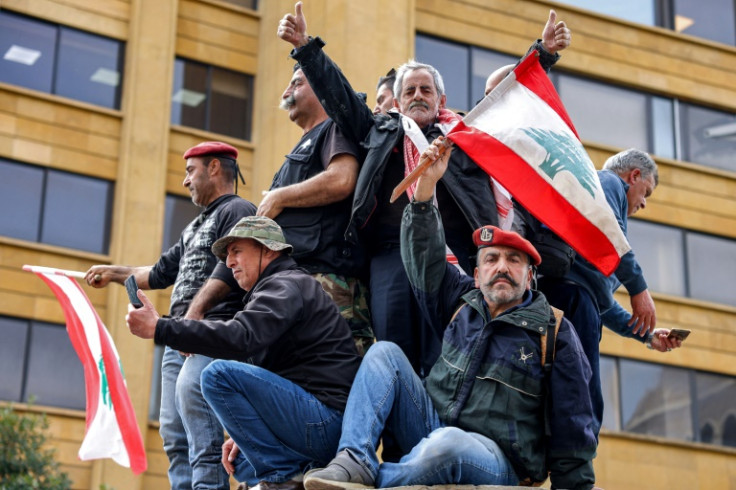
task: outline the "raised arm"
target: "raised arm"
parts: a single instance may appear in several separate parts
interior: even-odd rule
[[[302,11],[302,2],[297,2],[294,14],[286,14],[280,22],[277,33],[279,37],[294,47],[291,56],[297,61],[329,117],[335,122],[346,137],[356,143],[362,142],[374,124],[373,114],[363,100],[359,97],[338,67],[322,51],[324,43],[320,38],[312,39],[308,36],[305,16]]]

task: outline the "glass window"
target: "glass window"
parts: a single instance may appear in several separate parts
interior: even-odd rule
[[[736,446],[736,433],[733,429],[736,421],[736,407],[733,402],[736,398],[736,378],[708,373],[696,373],[695,378],[697,398],[696,404],[697,423],[701,442],[725,445],[732,447]]]
[[[165,201],[165,210],[164,233],[162,244],[162,252],[167,250],[177,243],[184,228],[199,215],[202,209],[193,204],[191,200],[181,196],[171,195],[167,195]]]
[[[468,78],[470,72],[469,51],[467,46],[454,43],[418,34],[416,38],[415,51],[416,60],[422,63],[429,64],[436,68],[443,77],[447,98],[446,105],[450,109],[463,110],[470,109],[475,102],[470,100],[470,84]]]
[[[239,6],[252,9],[257,11],[258,1],[256,0],[223,0],[227,3],[233,4]]]
[[[22,86],[32,89],[55,94],[111,108],[119,108],[122,55],[122,45],[119,41],[1,11],[0,16],[0,52],[4,55],[0,61],[0,81]]]
[[[10,237],[68,247],[98,253],[108,253],[112,198],[112,184],[104,180],[0,159],[0,204],[5,209],[13,209],[13,213],[1,213],[0,218],[0,234]]]
[[[559,2],[604,14],[648,25],[655,25],[656,20],[655,7],[657,0],[619,0],[615,1],[605,0],[558,0]]]
[[[696,36],[731,45],[736,42],[736,14],[733,0],[710,0],[706,1],[698,0],[673,0],[674,13],[674,29],[679,32]]]
[[[620,359],[621,400],[622,423],[624,431],[688,440],[693,440],[690,383],[688,370],[663,366],[624,359]]]
[[[234,72],[179,58],[175,62],[172,98],[171,123],[192,127],[250,140],[251,130],[253,80],[252,76]]]
[[[0,209],[14,211],[0,213],[0,234],[15,238],[32,241],[37,241],[39,237],[39,222],[41,214],[42,199],[38,198],[43,195],[44,181],[44,172],[42,168],[15,163],[0,159]]]
[[[0,62],[0,81],[45,92],[51,92],[52,86],[56,38],[57,30],[54,26],[9,13],[5,11],[0,11],[0,51],[2,55]]]
[[[695,233],[686,233],[688,273],[690,284],[690,295],[695,298],[731,305],[736,305],[736,295],[734,295],[732,286],[733,278],[736,274],[736,243],[732,240]]]
[[[47,186],[45,194],[41,242],[99,253],[107,253],[112,196],[112,184],[104,180],[57,171],[48,171]]]
[[[628,235],[629,241],[642,268],[649,288],[654,291],[681,296],[687,296],[685,270],[685,261],[683,234],[682,229],[631,219],[628,222]]]
[[[684,103],[680,103],[680,110],[683,146],[683,156],[685,160],[730,171],[736,171],[736,161],[733,157],[736,152],[736,115]]]
[[[26,351],[28,332],[28,322],[0,316],[0,337],[2,341],[0,345],[0,399],[10,401],[21,401],[23,381],[22,369]]]
[[[251,94],[253,94],[253,78],[227,70],[216,68],[212,68],[211,94],[209,110],[210,131],[223,134],[236,135],[251,135]]]
[[[67,28],[60,28],[57,80],[55,93],[71,98],[106,107],[119,107],[120,81],[121,76],[120,71],[122,52],[122,48],[119,42]]]
[[[651,106],[652,128],[652,153],[658,156],[673,159],[680,158],[676,151],[676,146],[674,126],[674,100],[655,96],[650,97]]]
[[[608,356],[601,356],[600,361],[600,373],[603,399],[605,408],[603,416],[602,427],[611,430],[621,430],[620,419],[621,421],[619,393],[619,383],[616,359]]]
[[[519,58],[475,47],[471,47],[471,61],[472,65],[471,80],[471,101],[475,106],[475,103],[484,97],[485,85],[488,76],[497,69],[509,64],[516,64]]]
[[[86,400],[83,368],[72,346],[64,326],[39,322],[31,322],[32,328],[28,360],[26,388],[23,401],[28,401],[30,397],[35,397],[38,404],[50,405],[74,409],[84,409]]]
[[[647,96],[644,94],[563,74],[558,74],[558,92],[581,138],[623,148],[634,147],[648,151],[648,111]]]
[[[151,389],[151,396],[149,400],[149,420],[159,421],[161,396],[161,385],[162,381],[161,372],[161,367],[164,350],[164,347],[156,344],[154,352]]]

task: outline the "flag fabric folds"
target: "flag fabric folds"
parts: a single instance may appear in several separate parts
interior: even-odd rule
[[[78,454],[81,460],[111,458],[120,465],[130,468],[136,475],[144,472],[148,465],[141,435],[127,390],[118,353],[111,337],[88,298],[78,283],[66,274],[75,274],[68,271],[36,266],[23,266],[24,270],[34,272],[49,286],[61,304],[65,316],[67,330],[73,346],[83,365],[85,381],[86,401],[86,433]]]
[[[482,168],[508,190],[518,202],[608,277],[617,267],[621,257],[631,249],[604,195],[594,166],[579,140],[577,133],[551,82],[538,61],[538,53],[532,52],[447,135]]]

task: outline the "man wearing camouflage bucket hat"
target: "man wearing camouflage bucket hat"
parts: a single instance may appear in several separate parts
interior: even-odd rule
[[[336,452],[347,395],[360,361],[350,330],[335,304],[319,284],[288,255],[292,249],[278,224],[264,216],[250,216],[240,220],[227,235],[213,243],[212,252],[225,261],[239,285],[246,290],[243,309],[228,321],[201,321],[160,317],[143,293],[138,293],[145,306],[136,310],[131,308],[126,319],[132,333],[182,351],[197,353],[220,359],[210,364],[202,373],[202,393],[231,437],[223,446],[223,462],[227,471],[239,481],[265,489],[300,489],[303,468],[325,465]],[[312,439],[315,428],[325,436]]]

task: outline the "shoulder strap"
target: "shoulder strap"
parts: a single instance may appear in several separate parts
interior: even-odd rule
[[[462,303],[456,310],[448,323],[448,326],[451,322],[452,323],[459,313],[464,307],[468,305],[468,303],[464,301]]]
[[[550,307],[555,319],[555,326],[554,330],[548,329],[546,334],[541,336],[541,359],[545,371],[550,370],[553,359],[554,361],[555,353],[556,338],[565,312],[554,307]]]

